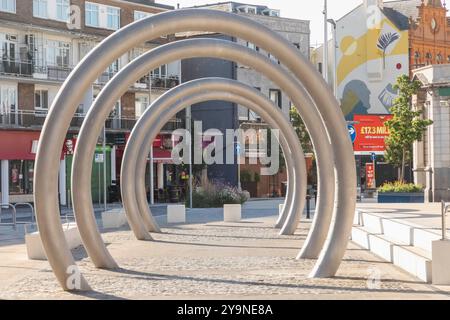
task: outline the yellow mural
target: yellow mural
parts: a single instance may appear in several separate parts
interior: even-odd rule
[[[398,37],[394,47],[390,49],[388,54],[379,47],[380,40],[384,35],[382,33],[384,28],[370,29],[362,36],[356,39],[352,36],[345,36],[341,41],[339,45],[342,55],[337,68],[338,85],[340,85],[352,71],[371,60],[385,59],[392,56],[408,54],[408,31],[400,31],[392,22],[387,19],[383,19],[381,25],[382,26],[387,25],[397,33]]]

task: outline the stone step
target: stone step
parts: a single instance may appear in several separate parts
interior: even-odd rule
[[[366,230],[376,234],[382,234],[384,238],[391,240],[399,244],[409,246],[413,246],[428,252],[427,254],[431,255],[432,245],[433,241],[440,240],[442,235],[438,231],[426,229],[417,225],[403,221],[396,220],[395,218],[388,218],[384,216],[373,213],[363,212],[359,211],[356,215],[360,217],[354,220],[360,222],[356,225],[363,226]]]
[[[385,260],[392,263],[425,282],[431,283],[432,278],[431,257],[430,253],[422,249],[396,242],[387,238],[381,234],[374,233],[364,227],[358,226],[354,226],[352,230],[352,241],[363,248],[368,250]]]

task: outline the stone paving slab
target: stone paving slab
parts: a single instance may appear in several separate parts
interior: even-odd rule
[[[76,295],[61,291],[47,263],[26,260],[23,245],[11,246],[0,248],[0,299],[218,299],[450,299],[450,288],[433,286],[423,283],[390,264],[384,262],[370,253],[350,244],[338,275],[332,279],[309,279],[308,275],[315,262],[311,260],[296,261],[295,257],[309,230],[310,223],[305,221],[294,236],[280,236],[273,228],[276,216],[265,215],[246,219],[241,223],[230,224],[218,221],[219,212],[203,221],[197,213],[195,221],[184,225],[167,225],[163,223],[165,217],[158,217],[165,233],[152,235],[156,241],[144,242],[135,240],[131,232],[125,229],[103,235],[110,251],[122,268],[111,271],[94,269],[82,246],[73,252],[83,273],[95,291]]]

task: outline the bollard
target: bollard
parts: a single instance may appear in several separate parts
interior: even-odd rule
[[[307,218],[307,219],[311,219],[310,213],[311,203],[310,205],[311,199],[312,197],[309,195],[307,195],[306,198],[307,201],[306,202]]]

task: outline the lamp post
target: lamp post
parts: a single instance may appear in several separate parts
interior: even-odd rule
[[[323,55],[323,76],[326,82],[328,83],[329,79],[328,78],[328,9],[327,0],[324,0],[324,9],[323,13],[324,17],[324,34]]]
[[[336,99],[338,98],[337,87],[337,51],[338,47],[337,38],[337,24],[335,20],[333,19],[327,19],[327,22],[331,24],[333,27],[333,53],[334,57],[333,66],[333,88]]]

